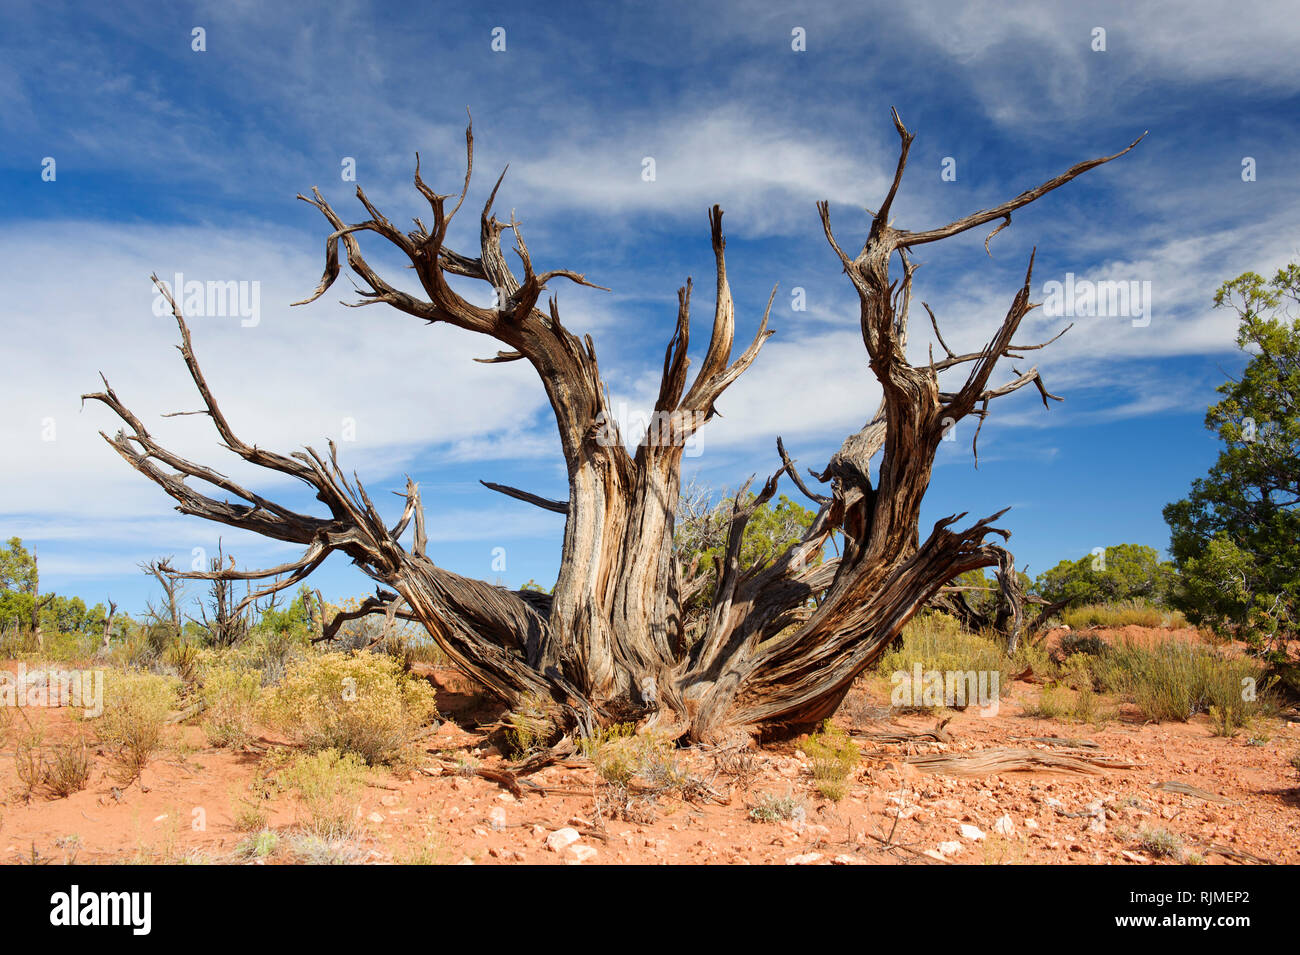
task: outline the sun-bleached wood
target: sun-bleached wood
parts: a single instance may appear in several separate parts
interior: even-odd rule
[[[177,510],[304,547],[299,560],[267,570],[176,575],[269,581],[256,597],[297,585],[335,551],[345,554],[383,589],[360,609],[419,622],[456,664],[511,705],[549,700],[560,722],[583,726],[633,719],[691,739],[705,739],[743,726],[790,731],[831,715],[854,680],[943,586],[967,569],[1007,566],[1007,552],[986,538],[1008,534],[994,524],[1004,511],[961,527],[964,513],[946,517],[921,538],[918,518],[937,449],[948,427],[969,416],[984,422],[991,401],[1031,384],[1052,400],[1035,368],[1000,386],[989,383],[999,359],[1020,357],[1013,338],[1029,310],[1033,256],[1022,284],[990,342],[977,354],[947,356],[915,366],[905,356],[914,271],[910,250],[1001,219],[989,239],[1009,223],[1012,212],[1128,150],[1082,163],[1010,201],[937,228],[915,232],[895,228],[889,219],[913,138],[894,111],[901,148],[892,184],[857,255],[846,254],[832,232],[828,204],[818,205],[825,236],[859,295],[861,336],[884,399],[861,431],[851,435],[816,477],[825,491],[809,488],[778,438],[779,466],[755,493],[737,496],[706,627],[688,636],[682,617],[683,591],[698,592],[698,579],[685,582],[673,535],[685,441],[712,418],[721,395],[755,362],[768,336],[772,297],[749,345],[733,359],[736,319],[727,273],[721,208],[708,211],[717,280],[713,321],[700,369],[690,376],[691,281],[679,291],[675,329],[665,351],[653,425],[628,448],[615,426],[593,341],[564,327],[555,297],[540,308],[542,293],[554,279],[598,288],[568,268],[537,272],[517,221],[502,223],[491,214],[502,179],[498,179],[479,218],[479,255],[466,256],[446,246],[447,230],[467,198],[473,166],[473,133],[467,128],[467,178],[453,205],[425,184],[416,156],[415,186],[429,207],[430,225],[416,217],[413,231],[400,231],[357,189],[369,219],[347,225],[317,189],[303,198],[329,222],[324,275],[305,305],[324,295],[341,273],[340,242],[348,268],[361,281],[359,306],[383,303],[428,323],[440,322],[489,337],[503,347],[488,362],[525,361],[534,367],[552,407],[568,477],[568,500],[557,501],[485,480],[486,487],[565,516],[560,571],[551,595],[510,591],[439,568],[427,556],[426,518],[417,484],[408,478],[402,515],[386,525],[361,483],[343,474],[334,446],[285,455],[248,445],[237,436],[205,382],[182,311],[171,301],[181,338],[181,354],[224,447],[251,464],[295,477],[313,487],[328,516],[297,513],[161,446],[110,387],[86,397],[106,404],[126,425],[107,440],[124,459],[176,500]],[[787,474],[819,509],[804,538],[760,566],[745,566],[740,549],[746,523]],[[363,256],[359,238],[374,233],[404,255],[424,294],[415,296],[390,285]],[[450,287],[449,276],[480,280],[495,289],[495,307],[474,305]],[[505,231],[513,234],[523,276],[511,269],[500,246]],[[967,367],[967,379],[953,392],[940,387],[941,373]],[[822,554],[833,531],[842,543],[838,557]],[[894,255],[901,263],[902,279],[889,277]],[[221,493],[202,494],[190,480]]]

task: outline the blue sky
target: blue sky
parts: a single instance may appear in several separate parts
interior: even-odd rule
[[[1002,401],[982,433],[976,471],[966,422],[940,453],[924,521],[962,510],[980,517],[1010,504],[1011,547],[1030,572],[1117,542],[1168,544],[1160,511],[1214,460],[1216,445],[1200,424],[1216,384],[1241,367],[1231,314],[1210,309],[1214,288],[1244,270],[1269,271],[1298,255],[1300,24],[1286,3],[909,4],[620,4],[424,3],[418,5],[76,4],[6,2],[0,16],[0,205],[6,359],[0,375],[0,533],[40,547],[43,587],[140,610],[151,593],[138,561],[224,547],[250,566],[287,560],[282,546],[180,515],[96,435],[116,428],[106,408],[79,404],[103,370],[120,395],[179,450],[251,481],[266,494],[308,507],[303,491],[224,456],[202,417],[159,418],[198,406],[174,348],[175,325],[153,313],[148,274],[260,284],[258,324],[221,316],[192,318],[196,350],[229,417],[244,439],[286,451],[332,438],[378,502],[410,472],[422,485],[436,562],[511,586],[554,578],[563,519],[480,488],[480,477],[563,498],[564,472],[542,390],[527,366],[476,364],[496,343],[375,309],[345,309],[346,281],[310,307],[288,308],[313,290],[323,263],[324,219],[294,196],[317,184],[345,218],[364,218],[340,169],[349,156],[369,197],[396,223],[421,212],[410,178],[417,149],[428,181],[444,193],[460,189],[466,106],[474,111],[477,178],[450,244],[474,252],[477,210],[506,162],[498,213],[516,212],[538,268],[575,268],[612,292],[557,286],[566,325],[592,333],[616,406],[648,404],[685,277],[695,277],[697,322],[711,315],[712,263],[705,210],[723,205],[739,340],[749,340],[775,282],[774,336],[753,368],[722,400],[687,474],[720,490],[775,469],[778,433],[802,464],[820,467],[878,400],[857,329],[856,297],[821,235],[814,202],[827,198],[841,243],[857,248],[898,155],[890,105],[917,136],[894,221],[904,228],[925,229],[1008,198],[1083,159],[1115,151],[1149,129],[1139,148],[1020,212],[984,253],[982,233],[918,249],[917,295],[932,305],[951,346],[977,348],[999,324],[1036,245],[1035,299],[1063,277],[1151,283],[1150,325],[1135,327],[1129,316],[1089,316],[1036,360],[1050,389],[1067,399],[1046,412],[1028,392]],[[328,598],[364,593],[369,582],[336,557],[316,577]],[[1036,310],[1024,324],[1025,341],[1049,339],[1067,320]],[[919,362],[933,336],[915,324],[910,348]],[[400,277],[400,262],[371,242],[372,259]],[[1243,158],[1255,160],[1256,181],[1242,181]],[[655,181],[642,180],[643,158],[655,158]],[[205,30],[206,51],[192,50],[193,28]],[[493,29],[505,29],[505,51],[492,50]],[[504,548],[506,570],[493,570],[494,548]],[[804,289],[806,310],[793,310],[793,289]],[[950,156],[957,179],[939,175]]]

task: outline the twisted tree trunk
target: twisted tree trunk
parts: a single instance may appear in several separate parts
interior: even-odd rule
[[[445,246],[446,231],[468,193],[473,159],[473,133],[467,129],[468,175],[453,208],[423,182],[416,160],[415,185],[430,207],[432,222],[402,233],[356,190],[370,218],[348,226],[318,192],[308,199],[330,222],[324,277],[306,304],[320,297],[340,275],[339,242],[350,269],[366,286],[360,304],[384,303],[428,322],[444,322],[491,337],[504,346],[489,362],[528,361],[537,372],[552,406],[568,472],[569,500],[554,502],[502,484],[487,487],[566,516],[561,566],[552,596],[509,591],[436,567],[426,556],[425,516],[416,483],[408,479],[404,512],[392,527],[385,523],[362,486],[347,481],[333,448],[283,455],[247,445],[236,436],[206,385],[180,308],[172,300],[185,362],[224,445],[248,462],[298,478],[313,486],[329,517],[298,514],[160,446],[110,387],[86,397],[106,403],[127,425],[108,441],[130,464],[176,499],[178,510],[305,547],[300,560],[267,570],[192,572],[177,577],[270,581],[244,603],[301,582],[333,551],[342,551],[383,588],[361,609],[418,621],[459,666],[511,705],[549,700],[559,720],[584,726],[634,718],[697,740],[744,726],[798,727],[831,715],[856,676],[874,661],[914,613],[958,573],[1003,562],[1002,549],[985,541],[1000,513],[955,530],[964,514],[943,519],[921,540],[918,516],[939,442],[952,425],[971,414],[983,421],[992,399],[1031,384],[1050,399],[1035,368],[995,388],[988,383],[999,358],[1042,345],[1015,346],[1011,340],[1029,309],[1031,266],[998,331],[982,351],[912,366],[904,355],[913,272],[909,250],[1000,219],[1004,228],[1012,212],[1118,154],[1085,162],[1000,206],[922,233],[895,229],[888,220],[913,138],[894,112],[901,145],[896,175],[860,253],[850,259],[832,235],[827,204],[819,204],[825,235],[860,297],[862,339],[885,396],[879,409],[816,476],[829,493],[810,491],[778,440],[781,465],[753,498],[738,494],[708,625],[689,638],[681,616],[682,570],[672,542],[684,442],[713,416],[717,399],[753,363],[767,337],[771,300],[751,344],[733,360],[734,312],[727,278],[721,208],[709,213],[716,268],[716,297],[711,335],[700,370],[689,379],[691,282],[680,290],[676,330],[666,348],[662,379],[650,426],[630,452],[612,419],[592,340],[565,329],[554,297],[545,311],[537,306],[543,289],[554,278],[590,285],[569,269],[536,273],[517,223],[503,224],[491,215],[499,178],[480,217],[480,255],[468,257]],[[806,535],[768,565],[743,566],[740,545],[750,515],[773,496],[785,474],[821,508]],[[392,287],[363,259],[357,235],[375,233],[405,254],[425,293],[421,299]],[[497,308],[479,308],[450,289],[449,275],[481,280],[497,289]],[[523,268],[522,280],[507,266],[499,238],[511,230]],[[939,376],[961,365],[969,374],[958,391],[943,390]],[[816,562],[833,529],[844,535],[841,556]],[[202,494],[186,480],[204,481],[225,496]],[[904,272],[892,282],[888,266],[896,253]],[[868,464],[878,452],[881,459],[874,484]]]

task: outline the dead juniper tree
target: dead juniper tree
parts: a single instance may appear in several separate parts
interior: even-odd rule
[[[108,406],[126,426],[107,440],[126,461],[176,500],[177,510],[304,547],[300,559],[267,570],[192,572],[178,577],[265,581],[249,600],[300,583],[333,552],[342,552],[381,587],[365,609],[419,622],[457,665],[510,705],[548,703],[559,721],[587,725],[632,718],[697,741],[745,726],[783,732],[819,721],[834,711],[855,679],[945,583],[969,569],[1001,565],[1005,551],[985,539],[1008,534],[993,524],[1004,511],[963,526],[963,513],[942,519],[922,537],[918,517],[938,446],[951,424],[973,416],[983,423],[993,400],[1030,385],[1052,400],[1035,367],[992,385],[996,363],[1032,347],[1012,342],[1030,304],[1032,263],[992,339],[978,352],[945,355],[914,366],[905,354],[917,248],[1000,220],[990,236],[1008,225],[1013,212],[1121,153],[1086,161],[1006,202],[936,228],[909,232],[890,221],[914,136],[893,113],[901,145],[895,175],[859,252],[849,255],[832,232],[828,203],[817,206],[826,238],[859,296],[861,337],[884,396],[879,407],[814,477],[825,489],[810,488],[780,444],[780,465],[755,494],[737,494],[706,627],[688,638],[681,614],[682,570],[672,541],[684,442],[713,416],[721,395],[753,364],[767,338],[771,299],[751,343],[734,357],[735,316],[727,277],[721,208],[709,210],[717,289],[710,335],[699,370],[689,375],[692,283],[679,289],[675,331],[667,344],[652,426],[629,448],[613,423],[593,341],[564,327],[556,298],[540,304],[549,282],[591,283],[569,269],[537,270],[517,223],[492,216],[499,178],[480,216],[478,255],[466,255],[447,246],[448,231],[468,192],[473,159],[473,129],[467,129],[467,174],[459,195],[441,195],[424,183],[417,154],[413,184],[429,207],[429,223],[415,217],[412,231],[400,230],[356,189],[369,218],[348,225],[316,188],[306,198],[330,223],[323,279],[304,305],[321,297],[340,275],[340,243],[360,286],[361,305],[386,304],[427,323],[441,322],[491,338],[502,347],[488,362],[526,361],[536,370],[554,413],[568,475],[568,500],[561,501],[493,483],[486,486],[565,517],[560,571],[552,595],[511,591],[437,567],[427,556],[426,516],[415,480],[407,479],[404,510],[392,524],[383,518],[363,486],[343,472],[334,447],[283,454],[243,442],[208,387],[179,306],[171,302],[180,333],[180,351],[209,418],[227,448],[246,462],[299,479],[312,487],[326,514],[300,514],[162,446],[111,387],[87,396]],[[819,506],[816,518],[802,538],[765,566],[744,566],[739,555],[745,526],[756,507],[771,499],[783,474]],[[419,297],[390,285],[362,255],[361,235],[373,234],[403,253],[423,289]],[[451,288],[450,276],[479,280],[498,291],[494,308],[473,304]],[[508,265],[500,240],[506,230],[513,234],[523,275]],[[838,554],[814,563],[834,529],[842,540]],[[942,380],[955,369],[966,376],[949,387]],[[874,480],[867,465],[880,453]],[[889,275],[896,256],[902,277]]]

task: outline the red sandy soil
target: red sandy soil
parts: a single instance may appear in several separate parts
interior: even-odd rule
[[[1300,777],[1288,762],[1300,749],[1300,721],[1272,718],[1232,739],[1214,737],[1203,715],[1187,723],[1144,724],[1128,706],[1102,728],[1023,717],[1020,710],[1042,691],[1037,684],[1017,681],[995,717],[981,717],[975,707],[951,714],[950,743],[862,744],[865,755],[840,802],[817,796],[808,761],[793,743],[750,747],[740,768],[701,748],[680,751],[680,764],[708,784],[719,800],[663,795],[637,802],[634,821],[609,815],[606,784],[581,759],[529,775],[520,799],[488,779],[458,773],[457,759],[472,759],[485,770],[508,766],[473,723],[491,712],[460,675],[436,670],[441,709],[450,719],[421,743],[421,756],[408,771],[377,770],[360,807],[356,859],[367,862],[528,863],[950,864],[999,863],[1169,864],[1140,844],[1140,829],[1164,829],[1209,863],[1300,863]],[[198,726],[168,729],[168,745],[136,781],[124,787],[115,781],[109,756],[98,751],[89,786],[68,798],[24,797],[14,768],[13,729],[0,757],[0,862],[240,862],[233,850],[247,835],[233,827],[236,804],[251,797],[262,753],[212,749]],[[1063,749],[1014,737],[1081,737],[1097,743],[1096,753],[1141,765],[1086,775],[1057,771],[1018,771],[972,778],[927,774],[901,760],[909,753],[959,753],[1001,746],[1063,753]],[[855,689],[836,721],[860,733],[932,730],[934,715],[892,715],[878,682]],[[754,822],[748,812],[765,795],[792,796],[803,804],[800,818],[780,823]],[[272,828],[289,835],[300,813],[291,795],[260,800]],[[24,710],[45,725],[47,740],[86,729],[61,710]],[[1169,781],[1187,784],[1224,800],[1220,802],[1154,788]],[[580,834],[577,842],[558,851],[548,847],[548,836],[567,827]],[[1151,639],[1196,639],[1195,632],[1142,632],[1126,627],[1128,635]],[[291,861],[285,838],[267,864]]]

